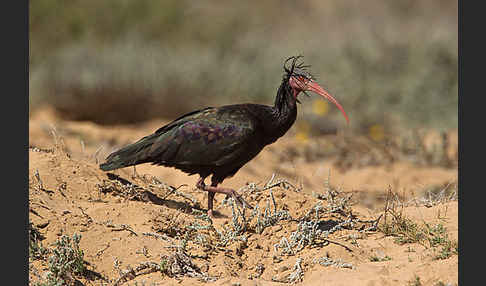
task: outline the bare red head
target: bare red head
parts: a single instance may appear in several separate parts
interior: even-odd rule
[[[298,56],[296,57],[292,57],[286,60],[286,64],[289,60],[293,60],[290,68],[287,68],[284,64],[284,68],[287,73],[289,86],[291,87],[293,95],[298,102],[297,96],[302,92],[310,91],[316,93],[326,99],[335,104],[340,110],[346,119],[347,123],[349,123],[349,119],[343,108],[336,99],[332,96],[318,84],[314,81],[311,74],[305,70],[308,66],[301,64],[296,64],[297,60],[302,56]]]

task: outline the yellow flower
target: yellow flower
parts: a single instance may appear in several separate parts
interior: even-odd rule
[[[295,137],[297,141],[303,143],[307,143],[309,141],[309,137],[308,133],[300,131],[296,133]]]
[[[370,138],[376,141],[380,141],[384,139],[384,136],[385,134],[383,126],[382,126],[378,124],[373,124],[375,125],[370,126],[368,131]]]
[[[299,132],[310,133],[311,129],[311,126],[309,122],[305,120],[300,120],[297,124],[297,128]]]
[[[312,112],[317,115],[319,116],[323,116],[327,114],[329,110],[329,105],[326,101],[320,100],[314,100],[312,103]]]
[[[296,140],[301,143],[307,143],[309,140],[310,135],[309,135],[311,132],[311,128],[312,128],[309,122],[305,120],[301,120],[297,122],[296,127],[296,131],[297,129],[295,136]]]

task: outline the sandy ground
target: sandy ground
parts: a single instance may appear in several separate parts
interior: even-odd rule
[[[60,120],[49,108],[30,115],[29,186],[30,219],[45,238],[41,243],[48,248],[62,235],[82,234],[80,246],[88,263],[87,268],[96,275],[76,278],[81,285],[137,285],[278,285],[286,282],[301,285],[436,285],[456,285],[458,281],[458,258],[455,254],[446,259],[434,259],[435,250],[420,243],[397,244],[394,238],[370,228],[383,212],[387,193],[393,191],[406,205],[402,212],[418,223],[441,224],[445,226],[450,239],[458,240],[458,200],[447,200],[440,203],[423,203],[428,190],[457,188],[457,167],[426,166],[403,160],[345,168],[339,168],[338,155],[322,155],[310,160],[303,157],[301,150],[310,150],[309,144],[298,141],[291,133],[267,148],[233,177],[226,180],[224,186],[247,191],[243,194],[248,201],[262,210],[271,204],[271,194],[275,200],[275,209],[286,210],[294,220],[282,220],[267,227],[260,233],[255,230],[256,220],[249,222],[249,229],[239,235],[244,240],[234,239],[221,246],[219,234],[233,228],[231,206],[222,204],[224,196],[217,194],[215,205],[217,215],[211,227],[191,232],[191,226],[208,224],[201,216],[207,205],[207,195],[194,188],[197,176],[189,176],[175,169],[145,165],[117,170],[112,173],[142,188],[129,194],[120,194],[107,186],[119,186],[97,167],[109,153],[154,131],[164,123],[158,120],[132,126],[101,126],[88,122],[72,122]],[[319,219],[323,230],[331,230],[324,225],[354,217],[354,224],[331,233],[327,239],[289,255],[274,246],[298,230],[298,222],[318,203],[325,207],[330,205],[329,197],[323,198],[330,186],[343,198],[353,194],[343,213],[320,213]],[[168,275],[159,271],[148,273],[141,271],[122,280],[123,271],[146,262],[158,263],[177,252],[185,238],[187,243],[185,253],[200,276],[192,278],[190,274]],[[30,283],[45,280],[48,267],[46,260],[36,259],[30,261]],[[288,182],[268,190],[261,190],[274,174],[274,182],[280,179]],[[177,193],[149,182],[152,176],[168,186],[180,187]],[[345,263],[350,267],[320,264],[323,258]],[[297,263],[303,271],[297,280],[290,279]],[[457,132],[453,132],[450,146],[452,154],[457,148]],[[339,140],[339,134],[318,139],[323,142]],[[206,243],[198,243],[197,236],[207,238]],[[412,284],[418,276],[421,284]],[[259,188],[251,190],[255,183]]]

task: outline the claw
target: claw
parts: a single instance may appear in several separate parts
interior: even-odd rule
[[[244,207],[248,207],[249,209],[253,209],[254,207],[243,199],[243,197],[235,191],[234,192],[233,190],[232,195],[236,202],[240,204],[240,205]]]
[[[208,197],[208,214],[211,218],[215,218],[213,216],[213,204],[214,194],[217,193],[223,193],[227,195],[228,198],[228,196],[232,196],[235,201],[236,202],[244,208],[246,207],[253,210],[253,206],[246,202],[241,195],[234,190],[233,189],[225,188],[218,188],[216,183],[214,183],[210,186],[206,186],[204,182],[204,178],[202,176],[198,181],[196,185],[197,188],[205,191],[209,192]]]
[[[210,219],[215,219],[215,217],[214,217],[212,209],[209,209],[207,212],[208,217],[212,218]]]

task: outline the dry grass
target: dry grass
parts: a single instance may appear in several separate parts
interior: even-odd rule
[[[202,282],[206,282],[215,281],[216,279],[207,275],[206,273],[202,273],[198,266],[193,263],[191,257],[181,249],[177,249],[173,254],[168,257],[161,258],[160,262],[143,262],[134,268],[128,265],[124,271],[119,268],[119,262],[114,265],[119,270],[120,277],[114,281],[113,286],[117,286],[132,280],[137,276],[144,275],[155,272],[159,272],[170,277],[176,277],[180,279],[185,276],[190,277],[197,278]]]
[[[408,218],[404,212],[405,203],[401,202],[395,194],[389,188],[388,192],[384,213],[378,228],[384,235],[394,237],[394,241],[399,244],[418,243],[424,247],[432,249],[434,253],[433,256],[434,259],[446,259],[453,255],[458,255],[458,242],[449,238],[447,231],[443,224],[431,224],[424,221],[418,222]],[[427,201],[425,205],[429,204]]]

